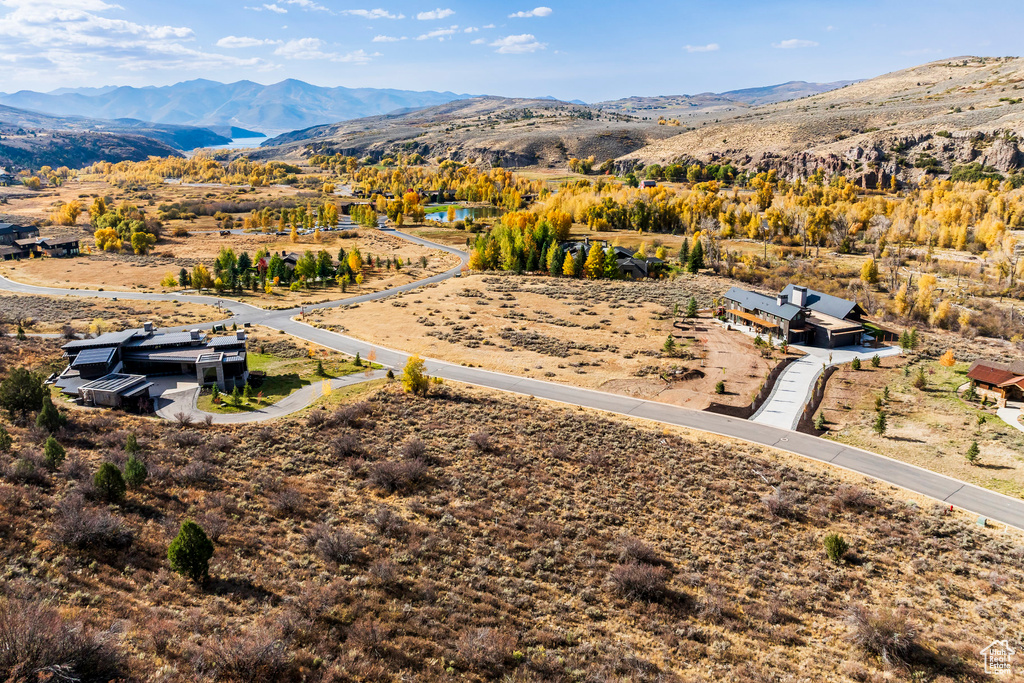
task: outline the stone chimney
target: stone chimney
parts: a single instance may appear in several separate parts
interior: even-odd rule
[[[245,341],[246,339],[246,332],[243,330],[237,330],[236,333],[236,339],[239,341]]]
[[[807,307],[807,288],[802,286],[795,286],[793,289],[793,299],[792,303],[802,308]]]
[[[785,306],[788,302],[788,295],[780,293],[777,296],[776,302],[778,306]]]

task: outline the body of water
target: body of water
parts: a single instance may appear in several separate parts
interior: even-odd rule
[[[270,138],[265,137],[255,138],[235,138],[229,143],[213,146],[205,149],[224,150],[234,150],[255,148]]]
[[[497,217],[502,215],[504,211],[500,209],[492,207],[468,207],[455,209],[455,221],[464,221],[468,218],[475,219]],[[438,221],[444,223],[448,222],[447,209],[438,213],[430,213],[426,215],[426,219]]]

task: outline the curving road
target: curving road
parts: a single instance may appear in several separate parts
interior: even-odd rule
[[[932,498],[944,504],[955,506],[1024,530],[1024,502],[1001,494],[874,453],[778,427],[666,404],[472,368],[426,358],[428,373],[448,380],[698,430],[783,450],[849,470]],[[23,293],[109,298],[177,300],[208,304],[222,302],[234,316],[220,323],[259,324],[352,356],[358,351],[365,359],[374,351],[376,363],[395,368],[402,367],[409,356],[403,352],[317,328],[293,319],[300,309],[271,311],[233,301],[195,295],[153,294],[60,289],[25,285],[0,277],[0,289]],[[308,307],[312,310],[350,305],[383,298],[458,275],[467,259],[465,252],[392,230],[397,237],[458,255],[462,262],[456,268],[420,281],[383,291]]]

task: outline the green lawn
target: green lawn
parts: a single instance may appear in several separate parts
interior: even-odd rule
[[[454,204],[450,205],[435,205],[426,207],[424,213],[429,215],[430,214],[443,213],[447,212],[448,208],[452,207],[457,210],[463,209],[464,207],[458,204]]]
[[[380,366],[363,361],[361,366],[355,366],[353,360],[339,354],[333,354],[322,359],[324,374],[320,375],[317,371],[317,359],[301,358],[284,358],[273,355],[248,352],[248,365],[250,372],[255,371],[265,372],[267,376],[260,388],[253,388],[253,401],[247,404],[243,399],[241,404],[237,406],[230,405],[230,396],[222,393],[219,404],[214,404],[211,394],[204,392],[197,401],[198,409],[206,412],[217,413],[228,413],[249,412],[277,402],[304,386],[356,373]]]

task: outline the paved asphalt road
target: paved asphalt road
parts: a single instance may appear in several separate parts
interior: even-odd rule
[[[518,377],[427,359],[427,372],[448,380],[709,432],[779,449],[844,468],[930,497],[937,500],[1019,528],[1024,529],[1024,501],[1012,498],[880,455],[793,431],[716,414],[601,392],[571,387],[540,380]],[[314,327],[293,319],[299,310],[268,311],[225,299],[223,304],[235,315],[225,323],[257,323],[353,356],[357,351],[366,359],[373,350],[376,363],[401,369],[408,356],[401,352]],[[0,289],[24,293],[134,299],[157,299],[215,303],[217,298],[188,295],[101,292],[27,286],[0,277]],[[317,309],[349,305],[382,298],[458,275],[461,265],[445,273],[394,289],[309,307]],[[459,255],[465,263],[466,253],[396,231],[396,236],[421,244]]]

